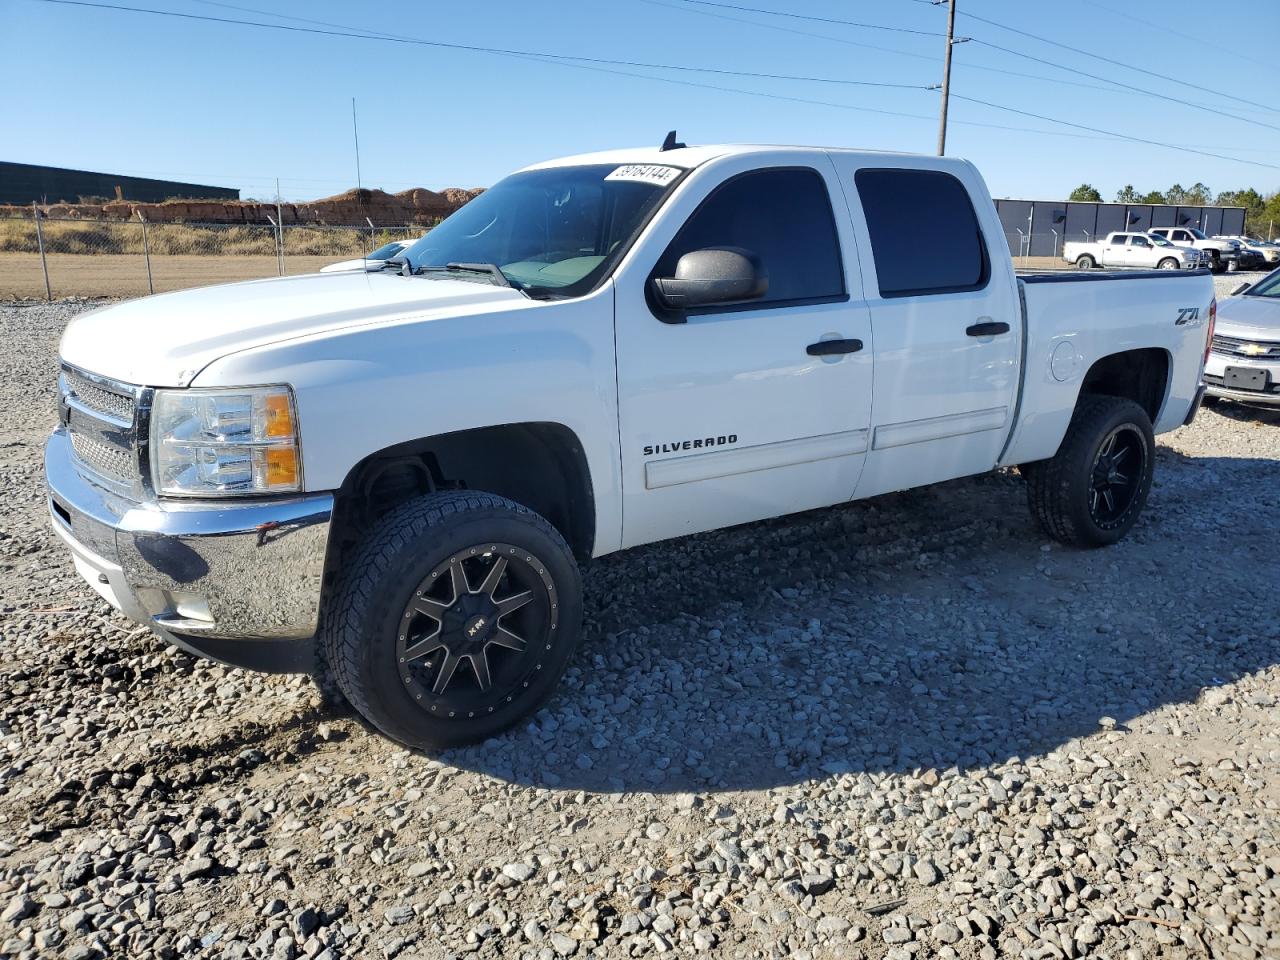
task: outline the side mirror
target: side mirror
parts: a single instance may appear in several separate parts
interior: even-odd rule
[[[1236,296],[1241,295],[1251,288],[1251,284],[1247,282],[1241,284],[1231,291],[1231,296]]]
[[[661,305],[676,312],[706,306],[724,305],[758,299],[768,291],[768,276],[758,258],[750,251],[732,247],[714,247],[692,251],[683,255],[677,263],[674,278],[655,278],[652,282],[654,292]]]

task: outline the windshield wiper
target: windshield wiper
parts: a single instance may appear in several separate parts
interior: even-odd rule
[[[486,274],[493,278],[498,285],[520,290],[522,286],[508,278],[496,264],[488,263],[475,263],[451,262],[444,265],[425,265],[417,268],[417,273],[436,272],[462,272]]]

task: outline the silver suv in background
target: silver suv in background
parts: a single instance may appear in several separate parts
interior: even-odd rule
[[[1216,325],[1204,374],[1207,395],[1211,398],[1221,398],[1280,406],[1280,270],[1275,270],[1255,285],[1242,284],[1233,295],[1219,303]]]
[[[1244,252],[1256,255],[1260,262],[1258,266],[1267,269],[1272,269],[1280,264],[1280,244],[1270,241],[1266,241],[1244,235],[1231,235],[1229,236],[1217,236],[1213,239],[1222,239],[1234,241],[1241,247]],[[1250,268],[1247,263],[1242,262],[1241,266],[1246,269]]]

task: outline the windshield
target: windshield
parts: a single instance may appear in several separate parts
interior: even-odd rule
[[[467,266],[466,272],[452,271],[447,276],[496,283],[496,276],[470,268],[476,265],[494,265],[513,287],[571,297],[591,290],[623,252],[678,180],[683,170],[674,166],[597,164],[543,169],[514,174],[472,200],[404,252],[415,272],[454,264]]]
[[[1280,298],[1280,269],[1270,274],[1254,286],[1245,292],[1245,296],[1258,297]]]
[[[399,253],[406,245],[407,241],[392,241],[378,248],[365,256],[365,260],[387,260]]]
[[[1152,234],[1148,238],[1155,246],[1175,246],[1175,245],[1160,235]]]
[[[1206,235],[1202,231],[1197,228],[1186,228],[1195,240],[1202,240],[1206,239]]]

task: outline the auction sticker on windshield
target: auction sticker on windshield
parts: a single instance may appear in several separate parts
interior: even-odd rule
[[[664,186],[672,182],[681,172],[680,168],[663,165],[647,164],[631,164],[618,167],[605,177],[605,181],[623,181],[643,183],[659,186]]]

